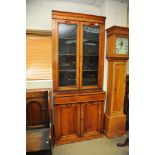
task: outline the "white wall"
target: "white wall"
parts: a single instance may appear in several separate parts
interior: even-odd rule
[[[106,28],[108,28],[114,25],[121,26],[127,26],[127,5],[128,4],[119,2],[108,0],[103,0],[103,2],[101,6],[99,7],[100,15],[105,16],[106,16]]]
[[[106,29],[110,27],[115,25],[120,26],[126,26],[124,27],[128,26],[127,23],[128,25],[127,18],[127,5],[128,4],[119,2],[108,0],[103,0],[103,2],[101,6],[99,8],[100,14],[101,16],[105,16],[106,18],[106,26],[105,24]],[[104,78],[103,89],[106,90],[107,90],[107,82],[108,66],[108,62],[106,58],[105,57],[104,59]],[[128,63],[127,65],[127,74],[128,72]],[[106,51],[106,45],[105,47],[105,53]],[[105,46],[106,44],[106,39],[105,40]],[[104,37],[106,38],[106,36]],[[106,53],[105,56],[106,57]]]
[[[36,29],[51,30],[51,11],[54,10],[64,11],[82,13],[97,15],[101,15],[100,14],[98,7],[87,5],[80,4],[76,3],[64,2],[60,1],[56,2],[57,1],[43,0],[26,0],[26,29]]]
[[[103,0],[102,6],[101,4],[100,7],[93,6],[80,4],[76,3],[65,2],[59,1],[59,2],[47,0],[26,0],[26,29],[34,29],[47,30],[51,30],[51,11],[54,10],[66,11],[71,12],[84,13],[88,14],[105,16],[106,18],[106,28],[108,28],[114,25],[121,26],[128,26],[127,23],[127,5],[128,4],[119,2],[108,0]],[[106,92],[107,88],[107,74],[108,68],[107,63],[108,65],[106,58],[104,58],[104,63],[105,61],[104,68],[104,79],[103,88]],[[127,74],[128,72],[128,64],[127,66]],[[106,45],[105,47],[105,54],[106,52]]]
[[[26,28],[29,29],[40,29],[51,30],[51,11],[54,10],[66,11],[71,12],[84,13],[88,14],[97,15],[106,16],[106,28],[110,28],[109,27],[114,25],[123,26],[127,26],[127,5],[128,4],[119,2],[108,0],[103,0],[103,2],[101,6],[99,7],[81,4],[68,2],[59,1],[41,0],[26,0]]]

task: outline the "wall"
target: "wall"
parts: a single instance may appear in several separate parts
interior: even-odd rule
[[[51,30],[51,11],[54,10],[66,11],[73,12],[90,14],[95,15],[99,15],[106,16],[106,28],[107,28],[114,25],[123,26],[127,26],[127,5],[128,4],[119,2],[108,0],[103,0],[103,2],[101,6],[99,7],[81,4],[68,2],[58,1],[59,2],[47,0],[26,0],[26,29],[40,29]]]
[[[71,12],[84,13],[88,14],[105,16],[106,18],[106,28],[108,28],[114,25],[123,26],[128,26],[127,23],[127,5],[128,4],[119,2],[108,0],[103,0],[103,2],[100,6],[100,7],[93,6],[80,4],[76,3],[65,2],[59,1],[59,2],[47,0],[27,0],[26,3],[26,29],[34,29],[47,30],[51,30],[51,11],[54,10],[66,11]],[[104,79],[103,88],[106,92],[107,88],[107,73],[108,69],[106,57],[105,59],[104,70]],[[128,64],[127,66],[127,75],[128,73]],[[105,53],[106,51],[106,45],[105,47]]]
[[[27,0],[26,3],[26,29],[38,29],[47,30],[51,30],[51,11],[54,10],[64,11],[82,13],[97,15],[101,15],[100,14],[98,7],[87,5],[80,4],[76,3],[72,3],[59,1],[59,2],[47,0]]]
[[[106,28],[108,28],[114,25],[123,26],[127,26],[127,5],[128,4],[119,2],[108,0],[104,0],[101,6],[99,7],[100,15],[105,16],[106,16]]]
[[[125,26],[125,27],[129,26],[126,24],[128,24],[127,19],[127,5],[128,4],[119,2],[108,0],[103,0],[103,2],[101,6],[99,8],[100,14],[101,16],[105,16],[106,18],[106,26],[105,24],[106,29],[114,25],[121,26]],[[108,62],[105,57],[104,60],[104,78],[103,89],[106,90],[107,90],[107,82],[108,66]],[[128,63],[127,66],[127,75],[128,73],[128,69],[129,71],[128,67]],[[106,44],[106,39],[105,40],[105,46]],[[106,50],[106,45],[105,47],[105,52]],[[106,38],[106,36],[104,37]],[[106,54],[105,55],[106,57]]]

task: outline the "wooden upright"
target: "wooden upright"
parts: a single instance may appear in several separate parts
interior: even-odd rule
[[[123,112],[124,101],[125,89],[126,68],[126,64],[128,59],[128,43],[129,29],[125,27],[122,27],[114,26],[106,30],[107,32],[107,50],[106,57],[108,61],[108,74],[107,95],[106,111],[105,116],[105,125],[104,132],[106,136],[110,138],[113,137],[123,135],[125,132],[126,116]]]
[[[52,57],[54,97],[54,119],[56,138],[56,144],[62,144],[69,143],[99,137],[103,134],[104,108],[105,93],[102,89],[103,85],[103,76],[104,54],[105,17],[90,15],[76,13],[57,11],[52,11]]]

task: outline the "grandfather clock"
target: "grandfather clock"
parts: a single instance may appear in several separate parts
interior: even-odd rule
[[[106,136],[110,138],[123,135],[125,132],[126,116],[123,112],[124,101],[125,89],[126,69],[126,65],[129,57],[128,55],[129,47],[129,29],[125,27],[114,26],[112,27],[107,29],[107,50],[106,57],[108,61],[108,73],[107,94],[107,101],[106,106],[105,121],[105,125],[104,132]]]

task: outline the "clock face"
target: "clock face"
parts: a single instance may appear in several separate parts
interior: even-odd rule
[[[128,38],[118,37],[116,39],[116,54],[128,54]]]

